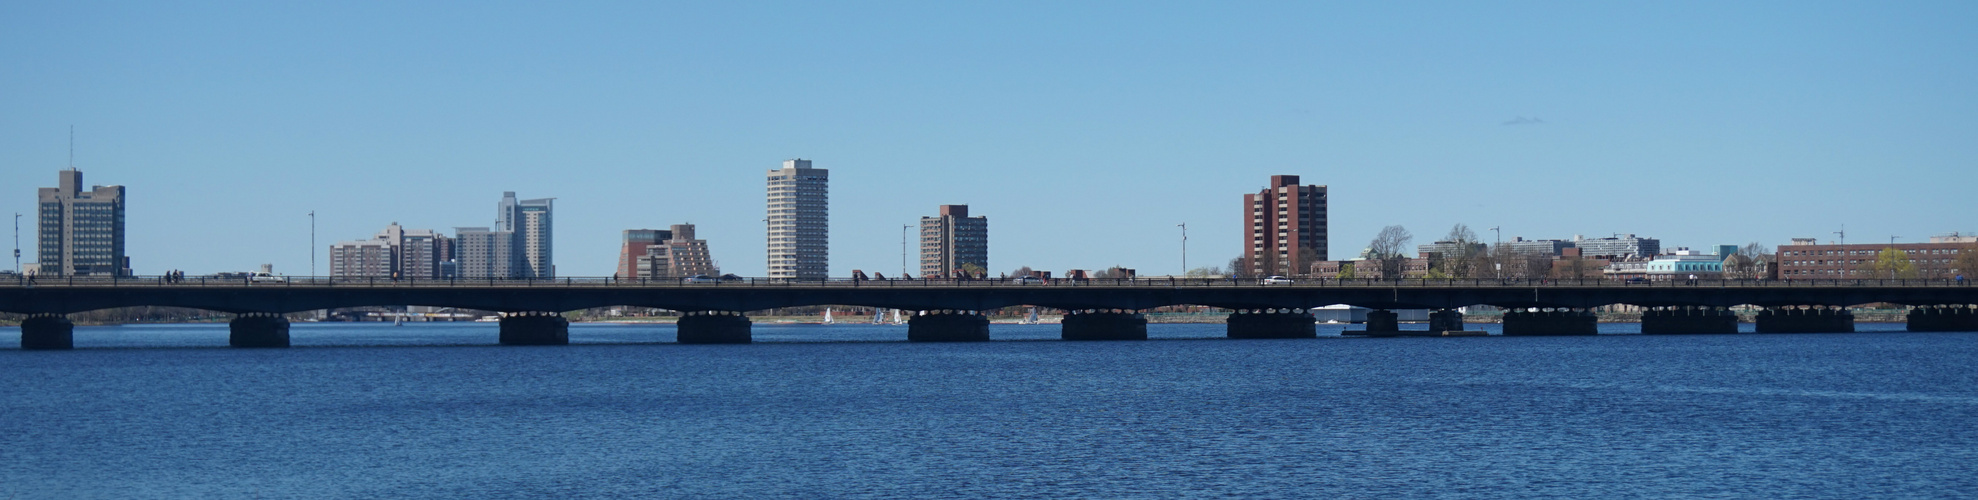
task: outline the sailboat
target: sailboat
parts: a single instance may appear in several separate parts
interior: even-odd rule
[[[893,318],[892,323],[896,325],[900,324],[904,324],[905,322],[902,318],[900,309],[893,309]]]
[[[874,316],[872,319],[872,324],[884,324],[884,316],[885,316],[883,308],[874,308]]]
[[[833,324],[834,322],[832,318],[832,309],[828,307],[823,316],[822,324]]]

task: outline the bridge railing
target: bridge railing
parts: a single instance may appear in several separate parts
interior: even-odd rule
[[[352,278],[348,277],[118,276],[22,276],[0,277],[0,287],[306,287],[329,288],[366,287],[410,288],[441,287],[505,288],[588,287],[699,288],[886,288],[898,287],[947,288],[1054,288],[1067,287],[1154,288],[1251,287],[1263,289],[1348,288],[1675,288],[1965,287],[1972,282],[1959,278],[1772,280],[1716,279],[1642,281],[1595,278],[1541,279],[1511,278],[1435,278],[1365,279],[1307,278],[1284,280],[1249,278],[1105,278],[1033,280],[1000,279],[860,279],[842,278],[801,280],[762,278],[738,278],[703,280],[663,278],[657,279],[623,279],[614,277],[397,279],[374,277]]]

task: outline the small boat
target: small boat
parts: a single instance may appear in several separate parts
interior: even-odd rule
[[[394,326],[402,326],[403,322],[403,316],[395,316],[394,319]]]
[[[1021,324],[1030,325],[1039,324],[1039,319],[1036,306],[1030,307],[1026,318],[1019,323]]]
[[[822,324],[833,324],[834,322],[832,316],[832,309],[828,307],[823,316]]]

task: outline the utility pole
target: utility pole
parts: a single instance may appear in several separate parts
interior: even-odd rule
[[[1839,240],[1838,244],[1845,245],[1845,225],[1843,224],[1840,231],[1834,232],[1834,234],[1838,235]]]
[[[1890,245],[1892,246],[1896,243],[1896,239],[1900,237],[1901,236],[1896,236],[1892,235],[1890,238]]]
[[[907,239],[908,231],[913,225],[902,225],[901,254],[901,271],[899,276],[903,277],[907,276]]]
[[[18,277],[21,273],[21,266],[20,261],[21,253],[19,241],[19,222],[22,214],[16,213],[14,216],[14,247],[13,251],[14,263],[14,271]]]
[[[1181,230],[1181,252],[1182,276],[1187,276],[1189,269],[1186,263],[1187,238],[1186,227],[1186,222],[1178,224]]]

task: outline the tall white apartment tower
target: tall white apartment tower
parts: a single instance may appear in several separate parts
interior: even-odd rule
[[[828,277],[828,169],[811,168],[810,160],[794,159],[784,161],[781,169],[767,171],[767,271],[770,278],[820,280]]]
[[[555,278],[553,259],[553,198],[518,200],[514,192],[505,192],[499,205],[495,232],[506,232],[511,234],[511,276],[518,278]]]

